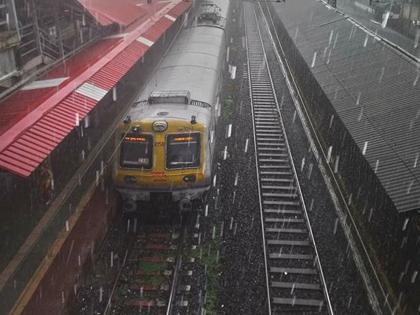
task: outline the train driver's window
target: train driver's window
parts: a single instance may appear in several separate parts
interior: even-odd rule
[[[200,133],[193,133],[191,134],[184,134],[168,135],[167,140],[167,157],[166,166],[168,169],[197,167],[200,163]]]
[[[121,147],[121,154],[120,161],[122,167],[133,168],[140,168],[149,169],[152,167],[153,151],[153,139],[151,135],[126,135],[123,140]]]

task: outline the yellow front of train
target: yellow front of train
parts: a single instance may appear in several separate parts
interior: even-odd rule
[[[203,197],[210,187],[210,172],[206,163],[207,129],[205,125],[195,120],[195,116],[191,116],[191,120],[171,118],[163,119],[146,118],[135,121],[125,121],[118,132],[119,152],[114,165],[114,182],[117,189],[122,195],[124,199],[147,201],[161,200],[179,202],[182,209],[188,210],[192,201]]]

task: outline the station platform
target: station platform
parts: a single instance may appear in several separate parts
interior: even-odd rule
[[[4,240],[0,245],[0,314],[59,314],[64,311],[72,293],[77,289],[77,284],[86,262],[92,255],[111,222],[115,203],[112,189],[107,182],[113,150],[113,131],[144,80],[184,23],[192,2],[179,0],[165,1],[117,1],[79,1],[103,25],[116,24],[121,31],[98,40],[18,90],[0,102],[0,177],[2,181],[0,197],[0,237]],[[44,188],[46,177],[48,185],[47,195]],[[107,2],[113,2],[109,6],[103,5]]]

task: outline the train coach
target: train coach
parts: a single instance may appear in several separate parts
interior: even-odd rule
[[[225,29],[230,3],[224,0],[203,1],[192,25],[184,29],[160,64],[138,100],[128,112],[117,133],[117,142],[119,153],[114,162],[113,177],[115,185],[126,205],[130,205],[132,211],[139,201],[177,203],[180,210],[192,210],[195,202],[204,199],[211,186],[215,149],[215,132],[221,109],[221,96],[223,73],[225,66],[226,40]]]

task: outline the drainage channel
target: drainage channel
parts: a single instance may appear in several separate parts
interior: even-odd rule
[[[333,314],[316,247],[302,194],[300,188],[284,128],[262,39],[262,32],[259,27],[257,16],[251,3],[244,2],[245,17],[247,21],[246,28],[246,35],[248,66],[248,77],[250,89],[250,102],[252,107],[257,174],[264,245],[267,291],[270,314],[279,314],[300,312],[306,314]]]

